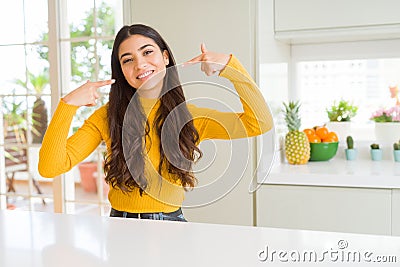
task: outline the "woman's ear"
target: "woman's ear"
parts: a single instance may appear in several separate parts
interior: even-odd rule
[[[169,55],[167,50],[164,50],[163,52],[164,60],[166,67],[169,63]]]

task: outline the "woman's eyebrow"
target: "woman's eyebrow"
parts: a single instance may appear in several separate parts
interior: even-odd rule
[[[140,51],[144,49],[148,46],[152,46],[153,48],[153,45],[151,44],[146,44],[142,46],[137,50]]]
[[[144,49],[149,46],[155,47],[151,44],[146,44],[142,46],[137,50],[140,51]],[[122,54],[120,57],[121,60],[124,56],[128,56],[132,54],[129,52]]]

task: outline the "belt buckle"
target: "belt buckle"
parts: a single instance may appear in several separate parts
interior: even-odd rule
[[[153,220],[163,220],[163,213],[161,212],[159,213],[152,213]]]
[[[142,217],[142,213],[138,213],[138,219],[143,219],[160,220],[164,220],[164,215],[161,211],[160,213],[151,213],[145,214],[149,216],[148,218]]]
[[[142,213],[138,213],[138,219],[143,219],[158,220],[162,220],[160,221],[164,220],[164,214],[161,212],[157,212],[159,213],[149,213],[145,214],[149,216],[148,217],[147,219],[146,216],[141,216],[144,214]]]

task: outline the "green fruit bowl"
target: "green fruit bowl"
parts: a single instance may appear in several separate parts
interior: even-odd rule
[[[338,148],[338,142],[324,142],[320,143],[310,143],[310,161],[327,161],[331,159],[336,155]]]

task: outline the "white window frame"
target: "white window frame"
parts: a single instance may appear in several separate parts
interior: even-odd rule
[[[0,209],[7,209],[7,197],[23,197],[29,199],[29,209],[34,211],[34,204],[32,199],[36,198],[40,198],[43,200],[53,197],[45,194],[41,195],[37,194],[38,195],[32,194],[34,187],[33,181],[32,166],[35,167],[32,160],[34,155],[31,151],[32,148],[38,148],[38,144],[28,143],[19,146],[19,148],[24,148],[28,150],[27,159],[27,172],[26,170],[27,178],[28,192],[23,192],[11,193],[7,192],[7,180],[5,166],[5,149],[3,129],[3,114],[0,110],[0,125],[1,130],[0,137],[0,154],[3,156],[0,160]],[[47,41],[28,41],[25,37],[22,42],[18,42],[6,43],[5,46],[19,46],[24,47],[25,53],[25,59],[27,55],[26,47],[32,45],[48,45]],[[19,97],[25,97],[26,100],[28,97],[36,95],[33,92],[26,91],[20,94],[15,94]],[[31,139],[31,130],[32,125],[29,123],[27,123],[27,129],[26,136],[28,140]],[[0,96],[0,101],[2,102],[4,97],[12,96],[12,94],[2,92]],[[28,108],[25,118],[29,118],[32,114],[30,112],[29,103],[26,103]],[[29,0],[22,1],[22,8],[24,12],[27,12],[25,3]],[[25,75],[27,75],[27,63],[25,60],[24,64],[25,71]],[[47,92],[41,96],[49,96]],[[24,26],[24,30],[26,31],[26,26]],[[25,25],[27,23],[25,20]]]
[[[69,85],[69,81],[70,73],[65,73],[70,71],[69,61],[65,59],[65,51],[69,51],[69,47],[62,47],[62,42],[67,39],[61,39],[61,28],[69,27],[64,25],[67,20],[61,11],[62,10],[66,10],[66,0],[55,0],[57,1],[48,0],[48,14],[49,36],[49,52],[50,74],[51,98],[51,114],[53,114],[62,95],[62,92],[69,91],[64,87]],[[54,206],[54,212],[58,213],[62,213],[66,212],[65,180],[64,174],[54,178],[53,184]],[[131,17],[132,3],[128,0],[122,0],[123,8],[123,19],[122,17],[123,24],[130,24],[132,21]],[[98,170],[102,168],[101,164],[98,164]],[[61,61],[61,53],[64,59],[65,60]],[[101,187],[99,191],[102,192]]]

